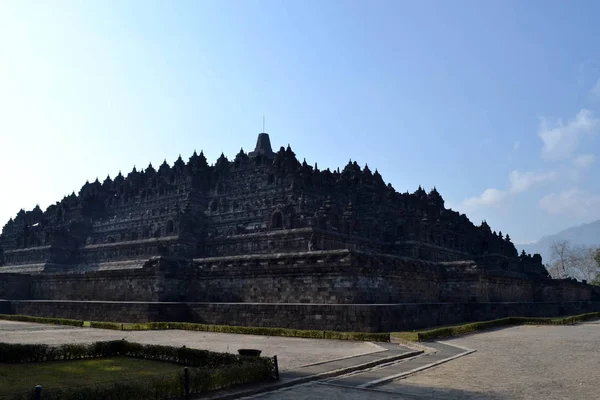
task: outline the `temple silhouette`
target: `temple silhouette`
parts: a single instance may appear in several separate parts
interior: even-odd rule
[[[475,227],[464,214],[444,208],[444,199],[435,188],[428,193],[420,187],[413,193],[398,193],[390,184],[386,184],[378,171],[351,161],[340,171],[322,170],[299,161],[289,145],[273,153],[268,133],[260,133],[255,148],[248,154],[241,150],[231,161],[223,154],[211,166],[202,152],[193,154],[186,163],[180,156],[171,166],[165,161],[156,170],[151,164],[139,172],[135,167],[127,175],[84,184],[81,189],[43,211],[38,207],[30,211],[22,210],[4,226],[0,238],[0,262],[4,270],[36,272],[80,270],[103,263],[166,256],[189,258],[342,249],[360,250],[433,261],[490,260],[498,268],[518,274],[547,278],[540,256],[519,255],[508,234],[493,231],[485,221]]]
[[[551,280],[539,255],[518,254],[508,234],[493,231],[485,221],[476,226],[463,214],[447,209],[438,190],[398,193],[378,172],[351,160],[342,170],[323,170],[299,160],[289,145],[273,152],[269,135],[261,132],[251,153],[241,151],[230,161],[223,153],[211,166],[202,152],[194,152],[186,163],[180,156],[171,166],[165,161],[157,169],[152,166],[90,183],[46,209],[22,210],[4,226],[0,238],[0,300],[0,313],[121,322],[174,321],[302,329],[356,331],[394,331],[513,316],[556,316],[600,310],[599,289],[573,280]]]

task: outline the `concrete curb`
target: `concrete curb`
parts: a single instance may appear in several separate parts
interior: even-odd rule
[[[212,400],[224,400],[237,399],[254,395],[286,388],[293,386],[302,384],[317,380],[341,375],[364,369],[367,369],[382,364],[403,359],[418,356],[424,352],[419,350],[382,358],[365,363],[316,374],[280,382],[261,387],[251,388],[230,393],[225,393],[209,397],[201,397]]]
[[[476,350],[468,348],[455,344],[451,342],[445,341],[435,341],[438,343],[453,347],[463,350],[466,352],[475,352]]]
[[[381,364],[360,370],[355,371],[345,374],[343,374],[342,379],[349,377],[355,376],[370,372],[375,370],[382,369],[392,366],[397,363],[395,361],[392,361]],[[333,377],[330,379],[325,379],[318,382],[324,384],[329,384],[347,387],[357,388],[361,389],[365,389],[364,385],[370,384],[372,382],[358,386],[350,386],[344,385],[340,383],[334,383],[338,381],[337,377]],[[410,361],[422,357],[426,357],[432,353],[422,353],[422,354],[411,357],[406,358],[401,360],[403,362]]]
[[[412,370],[389,376],[357,386],[359,388],[370,388],[381,385],[387,383],[396,379],[403,378],[417,373],[422,371],[442,364],[473,353],[477,350],[468,350],[461,353],[420,367],[419,367]],[[464,350],[466,350],[463,347],[453,346]]]
[[[428,353],[433,352],[437,352],[437,350],[433,348],[429,347],[426,346],[419,342],[415,342],[404,339],[398,338],[393,338],[390,343],[398,344],[409,348],[417,350],[421,350]]]
[[[303,368],[319,365],[326,364],[326,363],[340,361],[369,355],[388,352],[389,350],[378,346],[380,350],[376,350],[372,352],[363,353],[355,355],[337,358],[338,359],[332,359],[330,360],[317,362],[309,364],[302,365],[294,369],[297,370]]]

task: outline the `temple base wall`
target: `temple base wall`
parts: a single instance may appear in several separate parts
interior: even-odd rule
[[[24,299],[31,299],[31,277],[27,275],[17,274],[0,274],[0,299],[13,299],[17,300]]]
[[[173,303],[155,302],[39,301],[17,300],[10,302],[10,312],[16,314],[99,321],[128,322],[181,321],[208,324],[324,330],[378,332],[388,332],[417,329],[436,326],[501,318],[511,316],[548,317],[578,314],[600,310],[600,302],[503,303],[447,303],[356,305],[274,303],[270,304],[248,303]]]
[[[321,251],[209,258],[190,260],[157,257],[143,262],[104,264],[97,266],[105,269],[82,273],[22,274],[0,274],[0,299],[9,300],[11,313],[54,317],[117,322],[182,321],[215,324],[282,327],[286,328],[367,331],[388,331],[410,329],[513,316],[555,316],[600,310],[600,292],[591,286],[571,281],[543,279],[529,279],[512,272],[493,274],[474,262],[436,263],[386,255],[344,250]]]
[[[0,299],[31,300],[62,300],[208,302],[289,303],[358,304],[504,302],[564,302],[593,300],[592,286],[569,281],[534,280],[507,275],[493,275],[485,273],[474,263],[440,264],[398,257],[371,254],[342,250],[308,252],[227,257],[186,260],[158,258],[126,264],[102,265],[103,270],[81,273],[60,273],[31,275],[19,274],[0,274]]]

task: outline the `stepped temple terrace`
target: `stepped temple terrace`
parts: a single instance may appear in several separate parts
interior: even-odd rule
[[[508,234],[494,231],[485,221],[476,226],[463,214],[445,208],[443,199],[436,189],[399,193],[376,171],[351,161],[341,170],[322,170],[299,159],[289,145],[273,152],[268,133],[260,133],[253,152],[240,151],[231,161],[223,153],[212,166],[202,153],[193,153],[186,163],[180,156],[171,166],[168,162],[89,183],[46,209],[21,210],[4,225],[0,239],[0,300],[0,312],[55,317],[130,322],[161,321],[184,321],[219,324],[358,331],[388,331],[510,316],[548,316],[600,310],[596,288],[571,280],[551,280],[539,255],[518,254]]]

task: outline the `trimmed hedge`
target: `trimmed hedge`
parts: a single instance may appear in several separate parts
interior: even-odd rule
[[[119,330],[123,330],[124,324],[120,323],[106,322],[102,322],[90,321],[88,325],[92,328],[107,329]]]
[[[79,320],[58,318],[39,317],[23,315],[0,314],[0,319],[5,320],[9,320],[23,322],[30,322],[61,325],[74,326],[78,327],[83,326],[83,321]]]
[[[170,346],[152,345],[146,345],[119,340],[111,341],[96,342],[91,344],[66,344],[58,346],[51,346],[43,344],[18,344],[0,343],[0,363],[22,363],[85,359],[118,356],[123,356],[175,363],[192,367],[204,367],[215,368],[245,362],[250,359],[227,353],[221,353],[183,347],[179,348]]]
[[[600,311],[573,316],[554,318],[520,317],[510,317],[488,321],[476,322],[453,326],[436,328],[410,332],[401,332],[395,333],[392,335],[403,339],[418,342],[445,337],[459,336],[485,330],[504,326],[525,325],[565,325],[600,318]]]

